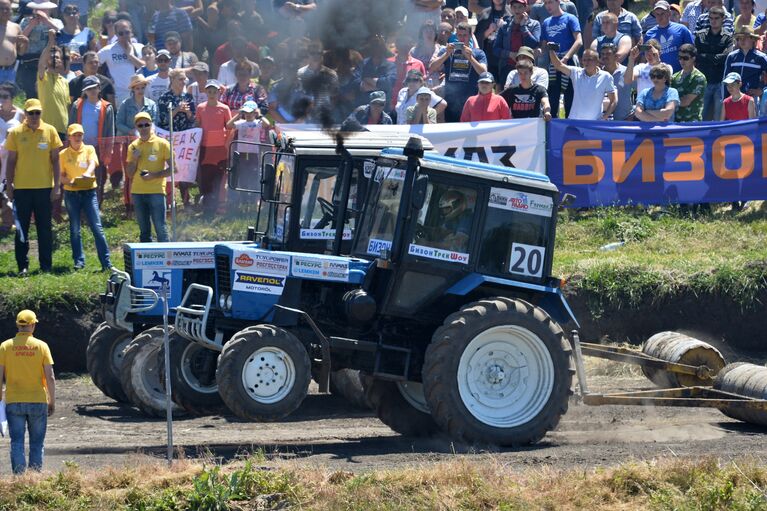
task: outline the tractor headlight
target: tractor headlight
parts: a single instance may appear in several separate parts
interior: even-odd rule
[[[226,303],[225,303],[227,311],[232,309],[233,302],[232,295],[228,295],[226,298]]]
[[[226,304],[226,295],[222,294],[219,298],[219,301],[218,301],[220,309],[224,309]]]

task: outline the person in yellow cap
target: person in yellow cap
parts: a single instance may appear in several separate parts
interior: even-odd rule
[[[165,221],[166,211],[165,193],[166,189],[166,179],[171,173],[169,166],[171,155],[170,144],[165,140],[159,137],[153,132],[151,116],[146,112],[139,112],[134,117],[134,124],[139,134],[139,138],[133,141],[128,147],[126,165],[126,175],[130,180],[132,201],[140,231],[140,242],[152,242],[151,224],[154,224],[158,242],[168,242],[169,238]]]
[[[15,241],[15,254],[20,276],[25,276],[28,270],[29,232],[32,214],[34,214],[38,239],[38,247],[40,267],[42,271],[48,272],[52,270],[53,237],[52,232],[52,201],[59,197],[60,170],[59,163],[59,149],[63,144],[55,128],[41,120],[42,106],[38,99],[29,99],[24,103],[25,118],[22,124],[9,130],[5,143],[5,148],[8,152],[7,173],[7,182],[11,184],[7,191],[9,199],[14,201],[17,219],[21,228],[16,230]]]
[[[97,194],[96,173],[98,158],[94,147],[83,143],[84,130],[82,125],[75,123],[68,126],[67,133],[69,146],[60,152],[61,180],[64,185],[64,200],[70,221],[70,241],[75,271],[85,267],[85,257],[82,245],[80,219],[84,212],[94,238],[98,256],[103,270],[109,270],[111,266],[110,253],[101,223]]]
[[[0,397],[4,398],[11,442],[11,464],[14,474],[23,473],[27,467],[24,448],[26,430],[29,430],[29,468],[38,471],[42,470],[44,445],[48,417],[55,412],[55,379],[53,369],[53,360],[48,345],[33,336],[38,321],[34,312],[30,310],[23,310],[17,314],[16,323],[18,331],[17,336],[0,343],[0,381],[5,380],[5,390],[0,389]]]

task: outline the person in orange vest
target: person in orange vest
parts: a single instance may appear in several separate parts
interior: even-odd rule
[[[102,162],[102,156],[111,156],[115,137],[114,114],[112,104],[100,98],[101,85],[99,79],[95,76],[88,76],[83,81],[83,96],[75,101],[70,109],[69,118],[70,124],[80,124],[84,130],[83,143],[97,148],[98,161]],[[107,177],[106,169],[103,163],[99,163],[96,168],[97,196],[99,204],[103,201],[104,189]]]

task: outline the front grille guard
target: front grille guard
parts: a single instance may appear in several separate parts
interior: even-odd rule
[[[107,283],[106,296],[112,298],[104,306],[104,316],[107,323],[112,327],[132,332],[132,325],[127,319],[127,314],[145,312],[154,308],[159,300],[159,296],[154,290],[136,287],[131,284],[131,278],[128,273],[113,268]]]
[[[222,347],[223,333],[216,332],[215,339],[210,339],[207,334],[207,330],[214,293],[213,288],[198,284],[190,284],[185,293],[181,303],[175,310],[175,331],[183,337],[211,349],[221,351]],[[190,303],[194,292],[201,292],[205,297],[204,304],[196,303]]]

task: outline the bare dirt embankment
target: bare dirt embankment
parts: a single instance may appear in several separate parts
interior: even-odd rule
[[[278,457],[345,470],[364,471],[444,460],[459,454],[481,461],[486,454],[466,445],[455,444],[445,438],[417,439],[398,436],[381,423],[369,412],[353,408],[340,399],[329,395],[311,394],[297,412],[284,421],[272,423],[246,423],[232,417],[218,416],[177,419],[174,424],[175,444],[191,457],[205,452],[221,459],[231,459],[237,455],[259,449]],[[605,406],[590,407],[573,402],[557,430],[550,433],[538,445],[522,449],[494,451],[492,455],[513,470],[545,465],[567,468],[617,465],[632,459],[650,459],[663,456],[696,459],[710,455],[725,460],[738,459],[746,453],[759,458],[767,456],[766,430],[732,421],[716,410]],[[132,462],[139,452],[162,457],[165,452],[166,428],[164,420],[145,418],[132,408],[118,404],[106,398],[84,377],[60,380],[57,413],[50,419],[46,448],[46,469],[58,470],[69,459],[85,467],[118,466]],[[593,389],[624,389],[650,387],[649,382],[638,376],[626,377],[605,376],[590,379]],[[10,470],[6,463],[0,463],[0,474]],[[7,450],[7,440],[1,440]]]

